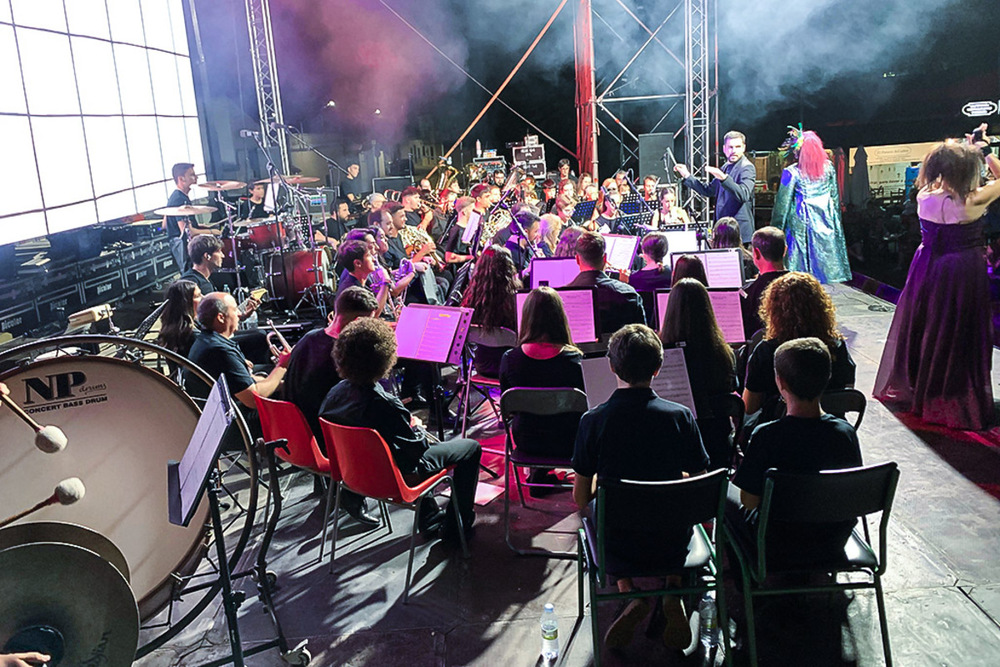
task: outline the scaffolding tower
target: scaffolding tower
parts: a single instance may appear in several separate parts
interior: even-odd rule
[[[269,0],[246,0],[245,4],[252,62],[261,130],[261,140],[270,160],[276,163],[282,174],[290,174],[290,166],[288,146],[284,123],[270,17]],[[272,151],[276,147],[278,151],[278,161]]]

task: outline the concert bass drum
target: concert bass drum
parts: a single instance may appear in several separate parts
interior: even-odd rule
[[[316,278],[318,274],[319,283],[335,292],[337,281],[331,267],[327,253],[321,249],[313,251],[299,251],[288,253],[271,255],[268,260],[268,278],[272,300],[284,301],[288,306],[294,306],[306,290],[317,282]]]

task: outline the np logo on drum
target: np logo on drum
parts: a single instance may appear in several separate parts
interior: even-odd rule
[[[73,389],[84,384],[87,379],[85,373],[78,371],[49,375],[44,378],[34,377],[24,379],[25,395],[23,403],[27,405],[34,405],[36,397],[40,402],[50,402],[74,397]]]

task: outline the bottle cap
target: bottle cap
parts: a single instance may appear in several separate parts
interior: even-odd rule
[[[549,612],[554,612],[554,605],[551,603],[546,603],[544,606],[544,611]]]

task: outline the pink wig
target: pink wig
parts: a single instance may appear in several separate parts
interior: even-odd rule
[[[814,131],[804,131],[802,137],[802,141],[798,157],[798,166],[800,171],[807,179],[816,180],[820,179],[824,174],[827,157],[822,141]]]

